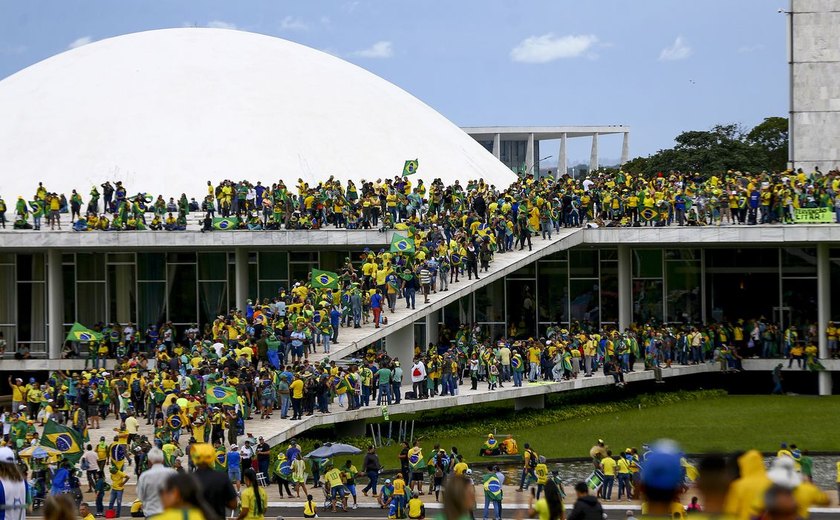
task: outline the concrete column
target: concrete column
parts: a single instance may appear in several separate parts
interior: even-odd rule
[[[421,349],[427,346],[428,342],[436,342],[439,334],[439,324],[440,310],[432,312],[426,316],[426,322],[425,326],[426,332],[426,345],[421,345]]]
[[[818,284],[817,288],[818,316],[818,337],[819,357],[824,360],[830,357],[825,331],[831,316],[830,274],[829,247],[827,243],[818,243],[817,248],[817,272]],[[832,375],[830,371],[819,371],[819,395],[832,395]]]
[[[629,245],[618,245],[618,309],[619,329],[622,331],[630,326],[633,320],[631,263],[632,259],[631,250]]]
[[[558,158],[558,166],[557,177],[567,174],[567,133],[562,133],[560,141],[560,146]]]
[[[534,160],[535,162],[534,153],[534,135],[532,132],[528,137],[526,152],[526,174],[534,174]]]
[[[498,133],[494,135],[493,142],[493,147],[492,152],[495,158],[500,160],[500,133],[499,135]]]
[[[528,409],[544,409],[545,405],[545,397],[542,393],[538,395],[535,395],[515,398],[514,402],[516,411]]]
[[[60,250],[50,248],[47,253],[47,282],[48,296],[47,317],[48,327],[47,346],[48,358],[53,359],[61,359],[61,352],[64,339],[63,320],[64,322],[62,262]]]
[[[235,248],[235,304],[237,308],[244,310],[247,302],[249,289],[248,258],[248,252],[246,248],[240,247]]]
[[[388,354],[392,357],[397,357],[401,363],[405,374],[409,375],[410,368],[413,363],[415,341],[414,338],[414,329],[413,324],[409,324],[390,333],[385,339],[385,348]]]
[[[629,132],[625,132],[623,135],[623,139],[621,157],[620,165],[626,164],[629,160]]]
[[[598,161],[598,141],[599,135],[597,132],[593,134],[592,139],[591,151],[590,160],[590,171],[594,171],[598,169],[599,166]]]

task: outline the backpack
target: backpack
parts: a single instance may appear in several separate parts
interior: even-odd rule
[[[529,455],[529,457],[528,464],[529,468],[535,468],[537,464],[537,458],[536,453],[529,449],[527,451]]]
[[[141,386],[139,380],[135,379],[131,384],[131,389],[132,393],[136,394],[140,394],[141,390]]]

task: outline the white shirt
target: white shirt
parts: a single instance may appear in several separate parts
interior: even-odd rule
[[[163,511],[163,507],[160,501],[160,492],[166,480],[172,475],[176,474],[175,470],[164,466],[161,464],[155,464],[140,475],[136,488],[137,497],[142,502],[144,515],[148,518]]]
[[[413,383],[423,381],[426,375],[426,370],[425,366],[422,361],[419,361],[412,366],[411,379]]]

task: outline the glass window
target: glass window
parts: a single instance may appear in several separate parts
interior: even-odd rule
[[[138,327],[146,328],[153,324],[158,325],[163,323],[166,318],[166,286],[165,282],[138,282]]]
[[[562,250],[555,253],[546,256],[541,260],[558,261],[566,261],[568,257],[568,250]]]
[[[288,255],[284,252],[259,252],[259,278],[262,280],[284,280],[288,278]]]
[[[196,252],[168,252],[167,255],[167,263],[196,263]]]
[[[105,277],[105,255],[98,253],[76,253],[76,270],[79,281],[104,281]]]
[[[15,265],[0,265],[0,323],[13,325],[16,321],[16,315],[15,311],[16,305]],[[69,293],[74,295],[74,290]]]
[[[73,264],[64,264],[62,268],[64,318],[64,323],[72,323],[76,321],[76,307],[75,303],[76,293],[75,268]],[[3,323],[1,316],[0,323]]]
[[[653,319],[662,322],[663,318],[663,284],[662,280],[633,280],[633,296],[634,322],[641,324]]]
[[[288,282],[284,280],[268,281],[263,280],[259,282],[259,292],[258,297],[261,301],[266,298],[270,299],[279,295],[279,291],[280,287],[288,289]]]
[[[598,321],[599,295],[599,284],[598,279],[574,279],[569,281],[570,313],[570,321],[585,321],[594,323]]]
[[[536,336],[536,282],[533,280],[514,280],[508,279],[506,282],[506,292],[509,326],[514,333],[510,335],[521,339]]]
[[[16,261],[16,255],[13,253],[0,253],[0,264],[10,264],[14,265]]]
[[[346,251],[320,251],[320,269],[336,272],[339,272],[340,267],[344,265],[345,259],[348,256]]]
[[[107,260],[110,263],[135,263],[135,253],[108,253]]]
[[[740,318],[759,317],[763,316],[767,319],[773,319],[777,312],[774,308],[779,308],[780,279],[777,273],[742,271],[744,272],[706,273],[706,302],[708,313],[707,320],[718,322],[726,320],[733,322]]]
[[[618,323],[618,266],[617,262],[607,261],[601,263],[600,278],[601,282],[600,287],[600,323]]]
[[[539,262],[539,292],[538,296],[539,312],[539,321],[544,322],[560,323],[569,321],[568,310],[568,291],[567,264],[562,262]]]
[[[137,253],[137,264],[138,280],[163,281],[166,279],[166,260],[165,253]]]
[[[290,256],[289,261],[292,262],[312,262],[316,263],[319,261],[318,252],[316,251],[311,251],[309,252],[292,252],[288,255]]]
[[[500,279],[495,281],[476,290],[475,295],[475,319],[479,322],[497,322],[504,323],[505,319],[504,315],[505,311],[504,306],[504,280]]]
[[[817,279],[782,279],[782,290],[783,306],[790,308],[791,318],[794,325],[800,326],[817,321]]]
[[[665,249],[665,260],[701,260],[701,251],[698,249]]]
[[[667,313],[666,322],[688,322],[697,323],[701,321],[701,277],[700,262],[691,260],[666,261],[666,285],[668,290],[666,306]]]
[[[312,268],[317,268],[317,264],[303,263],[289,263],[290,275],[290,280],[295,281],[300,281],[308,279]]]
[[[632,264],[634,278],[658,278],[662,277],[662,250],[654,249],[634,249],[632,252],[633,259]]]
[[[135,278],[135,266],[126,264],[108,265],[108,275],[109,303],[110,307],[109,318],[111,322],[123,323],[134,322],[136,314],[136,300],[135,293],[136,289]]]
[[[211,253],[198,253],[198,276],[199,280],[205,280],[222,281],[226,280],[227,270],[227,254],[223,252],[215,252]]]
[[[443,310],[443,321],[453,331],[458,329],[461,324],[469,324],[473,322],[472,297],[468,295],[457,300],[445,306]]]
[[[840,322],[840,258],[836,259],[831,259],[830,264],[830,293],[831,303],[830,307],[831,313],[830,319],[836,322]],[[2,277],[0,277],[0,286],[2,286]],[[0,314],[0,321],[2,321],[2,314]],[[0,273],[2,273],[2,267],[0,267]],[[0,306],[2,306],[2,301],[0,301]]]
[[[536,262],[532,262],[515,271],[508,275],[509,278],[534,278],[536,271]]]
[[[782,271],[784,275],[803,276],[816,276],[817,271],[816,260],[816,248],[797,248],[793,247],[782,249],[781,259],[782,265]]]
[[[597,276],[598,262],[598,251],[594,249],[574,249],[569,251],[570,278],[584,278]]]
[[[614,248],[609,249],[603,249],[599,250],[600,258],[601,261],[618,261],[618,250]]]
[[[17,281],[45,281],[45,275],[44,254],[37,253],[35,254],[21,254],[17,255]]]
[[[226,314],[228,305],[227,284],[225,281],[213,281],[209,282],[199,282],[200,323],[212,323],[218,315]]]
[[[17,283],[17,290],[18,326],[17,328],[18,340],[22,342],[33,341],[44,341],[47,318],[46,313],[46,298],[45,283],[41,282],[34,283]]]
[[[197,319],[197,305],[196,268],[195,264],[168,264],[168,298],[169,320],[175,323],[195,323]]]
[[[779,263],[779,257],[778,248],[747,248],[739,249],[729,248],[727,249],[706,249],[705,256],[708,267],[749,267],[753,268],[762,267],[778,269]]]
[[[85,326],[90,327],[99,322],[104,322],[106,319],[106,288],[105,283],[94,282],[90,283],[78,282],[76,296],[77,309],[76,320]]]

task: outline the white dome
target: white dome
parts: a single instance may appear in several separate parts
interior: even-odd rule
[[[401,174],[404,160],[419,159],[419,176],[427,181],[440,176],[446,183],[481,178],[501,188],[514,180],[514,174],[459,128],[409,93],[361,68],[325,53],[279,38],[233,30],[184,28],[141,32],[100,41],[49,58],[0,81],[0,192],[10,204],[18,194],[30,198],[40,180],[51,191],[67,193],[75,187],[86,198],[91,185],[122,179],[130,195],[141,191],[152,194],[204,196],[206,180],[247,179],[269,184],[282,178],[288,184],[300,177],[312,183],[329,177],[373,180]]]

